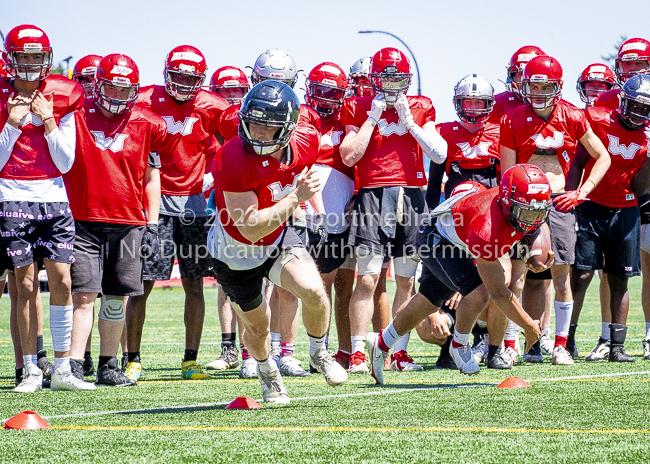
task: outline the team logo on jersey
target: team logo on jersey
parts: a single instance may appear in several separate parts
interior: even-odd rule
[[[129,134],[116,134],[115,137],[108,137],[107,139],[102,131],[90,131],[94,137],[96,145],[102,150],[109,150],[115,153],[122,151],[124,147],[124,141],[128,138]]]
[[[619,155],[626,160],[630,160],[634,158],[636,154],[642,147],[639,145],[633,142],[626,146],[625,144],[621,144],[618,137],[608,134],[607,136],[609,140],[608,151],[613,155]]]
[[[18,126],[23,127],[28,125],[31,124],[36,127],[44,125],[43,124],[43,123],[40,118],[39,118],[31,112],[29,112],[23,119]]]
[[[381,135],[385,136],[389,136],[393,134],[400,136],[405,135],[408,131],[401,121],[397,123],[388,123],[385,119],[381,119],[378,124],[378,130]]]
[[[338,146],[341,142],[341,138],[343,134],[343,131],[332,131],[329,133],[321,135],[320,144],[322,146],[333,146],[331,147]]]
[[[295,190],[299,177],[297,174],[293,179],[293,183],[283,186],[279,181],[268,185],[268,189],[272,192],[272,199],[274,202],[278,202],[289,194]]]
[[[467,141],[462,143],[457,143],[457,145],[461,150],[465,158],[474,159],[478,157],[482,157],[489,156],[489,152],[488,149],[492,142],[481,142],[475,146],[471,146]]]
[[[534,140],[537,147],[543,149],[556,149],[562,147],[564,144],[564,132],[554,131],[552,137],[545,137],[540,134],[536,134],[530,137]]]
[[[176,122],[172,116],[162,116],[162,118],[165,122],[167,126],[167,133],[174,135],[179,133],[183,136],[190,135],[192,132],[193,126],[199,119],[195,117],[186,117],[183,122]]]

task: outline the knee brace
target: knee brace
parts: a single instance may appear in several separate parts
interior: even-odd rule
[[[100,309],[98,317],[101,319],[112,322],[118,322],[125,320],[124,296],[104,295],[101,299]]]
[[[73,322],[73,305],[64,306],[50,305],[50,327],[54,351],[61,352],[66,352],[70,350],[71,346],[71,334]]]

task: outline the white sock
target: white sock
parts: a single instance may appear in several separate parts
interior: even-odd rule
[[[464,345],[469,345],[470,339],[470,333],[464,334],[460,334],[455,328],[454,331],[453,341],[459,344]]]
[[[384,342],[388,348],[392,348],[400,338],[400,335],[396,331],[393,325],[392,320],[387,327],[382,331],[382,338]]]
[[[517,340],[519,336],[519,326],[515,323],[513,321],[509,321],[508,324],[505,335],[504,340]]]
[[[365,345],[364,336],[351,336],[352,352],[352,353],[359,352],[364,353],[365,351]]]
[[[605,340],[610,340],[611,335],[610,334],[610,326],[611,322],[601,322],[601,337]]]
[[[646,334],[645,339],[650,339],[650,322],[646,322],[645,324],[646,330]]]
[[[394,352],[396,353],[400,351],[407,351],[407,347],[409,342],[410,336],[410,332],[409,332],[398,339],[394,346]]]
[[[571,317],[572,315],[574,302],[573,301],[565,302],[554,301],[555,319],[555,323],[556,327],[555,332],[556,336],[568,337],[570,324],[571,324]]]
[[[309,335],[308,334],[309,344],[309,351],[310,355],[314,355],[315,354],[322,349],[325,348],[325,341],[327,336],[326,334],[321,337],[313,337]]]
[[[70,363],[70,357],[65,357],[61,358],[57,357],[54,357],[54,371],[55,371],[60,368],[62,372],[67,372],[71,370]]]
[[[27,368],[28,364],[38,365],[37,364],[37,355],[23,355],[23,359],[24,367]]]
[[[277,367],[270,356],[264,361],[257,361],[258,364],[261,371],[266,374],[270,373],[274,368],[278,368]]]
[[[274,348],[280,348],[281,342],[281,334],[272,332],[270,333],[271,337],[271,347]]]

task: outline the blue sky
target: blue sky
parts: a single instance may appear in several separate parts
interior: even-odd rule
[[[486,77],[499,93],[504,89],[505,65],[514,51],[522,45],[538,45],[562,64],[565,72],[564,98],[582,106],[574,87],[577,77],[588,64],[601,61],[600,54],[609,54],[620,35],[650,39],[650,0],[626,0],[624,8],[611,1],[553,0],[541,2],[495,0],[433,1],[353,1],[329,0],[325,2],[286,0],[262,1],[141,0],[100,2],[87,0],[53,1],[31,0],[25,8],[25,2],[4,0],[0,4],[0,30],[5,33],[18,24],[33,23],[48,33],[54,48],[55,62],[72,55],[71,65],[84,55],[121,52],[131,56],[140,67],[142,84],[162,83],[163,60],[170,49],[181,44],[195,45],[206,55],[210,74],[223,65],[251,66],[259,54],[269,48],[283,48],[307,74],[314,65],[324,61],[336,62],[347,71],[353,62],[386,46],[401,47],[397,41],[383,34],[361,35],[357,31],[368,29],[390,31],[406,42],[417,58],[422,78],[422,93],[431,98],[438,112],[438,122],[456,119],[451,100],[455,83],[466,74],[477,73]],[[414,80],[410,93],[415,93],[417,86]],[[302,77],[296,87],[305,86]]]

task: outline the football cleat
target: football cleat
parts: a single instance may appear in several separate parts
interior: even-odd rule
[[[516,350],[510,347],[506,347],[508,348],[505,348],[502,354],[502,358],[512,366],[516,363],[518,359],[518,355]]]
[[[111,386],[118,387],[133,386],[137,385],[137,382],[126,377],[122,371],[117,368],[117,358],[111,358],[108,363],[98,368],[96,380],[95,384],[98,386]]]
[[[353,353],[350,357],[350,361],[349,374],[365,374],[369,372],[367,364],[367,360],[363,352],[358,351]]]
[[[138,381],[143,375],[142,363],[133,361],[127,364],[123,374],[131,380]]]
[[[627,354],[624,350],[623,346],[611,346],[608,358],[609,362],[635,362],[635,358]]]
[[[472,347],[472,353],[477,363],[479,364],[484,361],[487,355],[487,345],[484,339],[489,336],[486,333],[483,337],[482,335],[479,340]]]
[[[406,372],[421,371],[423,370],[422,366],[416,364],[412,358],[408,355],[406,351],[402,350],[398,352],[391,355],[391,360],[390,369],[393,371],[401,371]]]
[[[574,362],[569,352],[563,346],[559,345],[554,348],[552,355],[552,365],[574,365]]]
[[[607,360],[609,356],[611,342],[600,337],[597,344],[587,356],[586,354],[585,361],[590,362]]]
[[[452,342],[450,346],[449,351],[461,373],[468,375],[472,375],[476,374],[480,371],[480,367],[478,365],[472,354],[471,347],[469,344],[458,347],[454,347]]]
[[[83,375],[86,376],[90,376],[94,374],[95,370],[93,360],[91,356],[84,356],[83,367]]]
[[[235,345],[231,345],[229,346],[222,346],[222,353],[218,359],[207,364],[206,367],[207,370],[223,370],[237,368],[239,365],[239,353]]]
[[[282,379],[281,375],[277,367],[267,374],[264,374],[260,369],[258,364],[257,366],[257,374],[259,378],[263,393],[263,401],[268,403],[279,404],[289,404],[290,400]]]
[[[279,366],[280,362],[281,354],[281,349],[278,345],[278,347],[274,347],[272,346],[270,350],[270,352],[269,357],[273,359],[274,360],[276,365]]]
[[[350,363],[350,354],[340,350],[334,355],[334,359],[345,369],[349,369]]]
[[[12,390],[16,393],[34,393],[42,388],[43,378],[43,374],[41,370],[37,365],[32,364],[28,364],[23,371],[23,376],[22,380],[19,385]]]
[[[533,344],[528,352],[524,354],[523,359],[525,363],[543,363],[543,358],[541,350],[541,344],[539,340],[534,344]]]
[[[279,367],[281,375],[285,376],[294,377],[301,377],[308,376],[311,374],[309,372],[304,370],[301,365],[301,361],[292,356],[281,356]]]
[[[504,351],[502,347],[499,347],[496,353],[492,356],[487,355],[485,363],[487,368],[492,369],[499,369],[504,370],[513,368],[508,359],[508,360],[504,359]]]
[[[54,365],[47,359],[47,350],[42,350],[37,353],[37,364],[39,368],[43,373],[43,378],[46,380],[50,380],[54,369]]]
[[[123,373],[124,372],[128,363],[128,355],[127,353],[123,353],[123,354],[120,361],[120,369]]]
[[[70,370],[63,371],[60,367],[53,373],[51,381],[51,391],[87,391],[96,390],[96,386],[92,383],[78,379]]]
[[[182,380],[207,380],[211,379],[211,376],[203,371],[203,368],[193,360],[189,360],[187,361],[183,361],[181,366],[182,370]]]
[[[541,349],[541,354],[549,356],[551,355],[554,348],[554,341],[550,337],[549,333],[549,329],[542,330],[542,335],[539,341]]]
[[[648,360],[650,360],[650,339],[645,339],[642,341],[643,351],[643,359]]]
[[[257,373],[257,361],[252,357],[243,360],[239,374],[239,378],[246,379],[254,379],[258,378]]]
[[[344,384],[348,379],[348,374],[346,370],[341,367],[327,351],[324,347],[311,356],[310,354],[310,364],[319,372],[323,374],[328,385],[335,387]]]
[[[384,351],[378,346],[379,334],[372,332],[367,334],[366,341],[367,348],[370,355],[371,372],[371,376],[375,379],[376,383],[382,385],[384,382],[384,375],[383,373],[388,353]]]
[[[15,386],[17,386],[22,382],[23,378],[23,376],[24,368],[20,368],[15,370],[15,376],[16,374],[15,381]]]
[[[84,380],[83,362],[80,360],[72,358],[70,358],[70,362],[71,370],[72,374],[77,378],[81,380]]]

